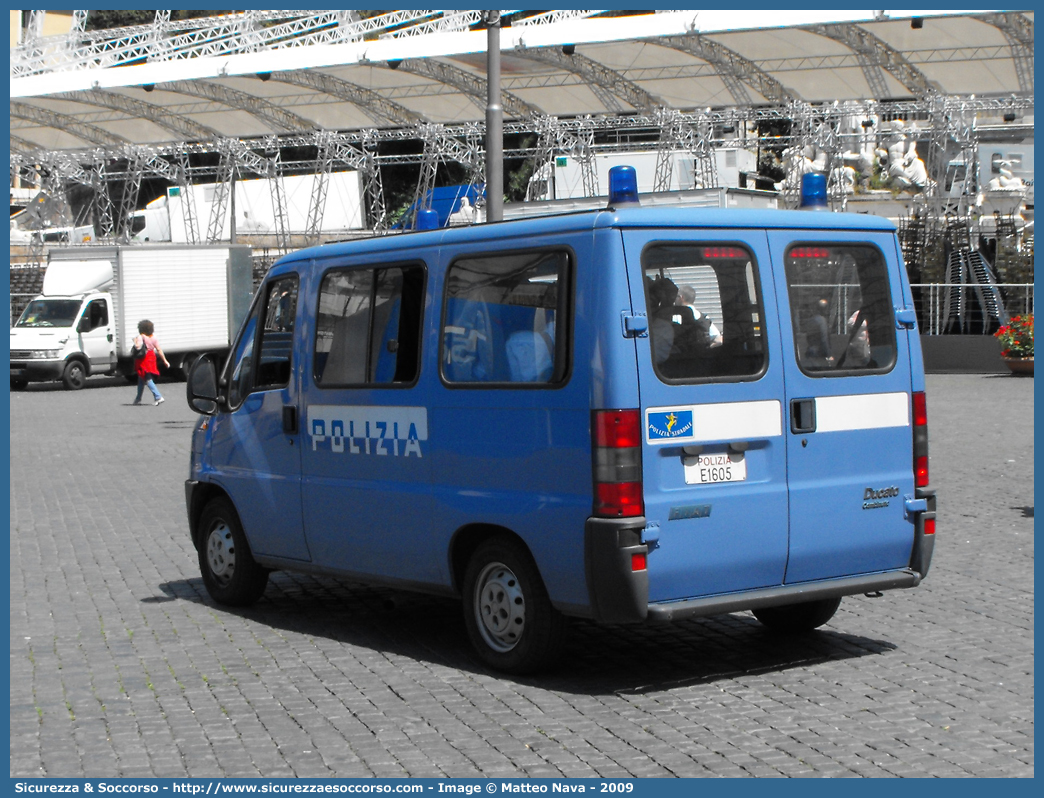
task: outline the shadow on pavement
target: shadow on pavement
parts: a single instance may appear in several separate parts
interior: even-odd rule
[[[130,392],[127,404],[133,399],[136,383],[136,379],[132,382],[120,375],[112,376],[93,376],[88,378],[80,391],[86,391],[104,388],[119,387],[127,388]],[[12,389],[11,393],[40,393],[61,392],[67,390],[60,381],[51,381],[47,382],[32,382],[23,388],[17,389]],[[162,376],[155,380],[156,385],[175,384],[183,381],[170,377]]]
[[[565,693],[588,695],[647,693],[731,679],[743,675],[780,672],[820,662],[852,659],[883,654],[896,649],[892,643],[825,629],[786,638],[769,632],[747,613],[688,620],[667,626],[602,626],[573,618],[563,656],[552,669],[530,677],[509,677],[490,670],[475,656],[467,639],[459,600],[346,582],[333,578],[274,572],[262,600],[250,608],[231,608],[213,603],[199,578],[160,584],[161,595],[142,600],[154,604],[182,598],[274,628],[388,654],[413,658],[434,665],[515,681]]]

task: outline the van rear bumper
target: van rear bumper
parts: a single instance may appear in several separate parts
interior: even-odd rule
[[[646,522],[644,517],[619,519],[589,518],[585,525],[585,569],[590,605],[594,620],[604,623],[636,623],[646,620],[648,601],[648,572],[644,569],[633,571],[632,554],[648,555],[648,546],[640,541]]]
[[[903,570],[752,590],[741,593],[713,596],[674,602],[650,604],[647,613],[649,623],[666,623],[693,617],[722,614],[772,606],[777,606],[893,589],[915,587],[921,580],[921,574],[909,569]]]

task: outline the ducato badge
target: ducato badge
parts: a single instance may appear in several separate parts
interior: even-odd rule
[[[893,498],[898,496],[900,492],[898,486],[892,486],[880,489],[875,489],[871,487],[867,487],[864,492],[862,508],[863,510],[888,507],[890,503],[888,499]]]

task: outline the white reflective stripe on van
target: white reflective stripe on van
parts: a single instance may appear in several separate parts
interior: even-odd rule
[[[754,440],[780,436],[782,432],[782,420],[781,403],[777,400],[704,404],[646,409],[646,439],[649,444],[683,444],[719,441],[735,441]]]
[[[816,432],[846,431],[910,426],[910,397],[906,392],[893,393],[816,397],[815,401],[816,411]]]
[[[427,408],[421,407],[326,405],[314,405],[309,408],[306,431],[310,437],[312,451],[326,450],[336,454],[344,453],[370,455],[412,456],[423,457],[421,442],[428,440]]]

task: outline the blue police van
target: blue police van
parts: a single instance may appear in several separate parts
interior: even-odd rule
[[[923,365],[911,292],[892,223],[866,215],[796,211],[640,207],[630,169],[615,169],[605,210],[373,238],[306,249],[282,258],[266,275],[226,363],[204,355],[189,373],[188,402],[202,417],[195,427],[186,493],[189,524],[207,591],[219,603],[243,606],[261,597],[272,569],[320,573],[461,598],[469,638],[487,665],[517,674],[544,667],[561,647],[569,616],[614,624],[656,623],[749,609],[769,629],[795,633],[827,623],[843,596],[917,586],[929,569],[935,533],[935,498],[929,482]]]

